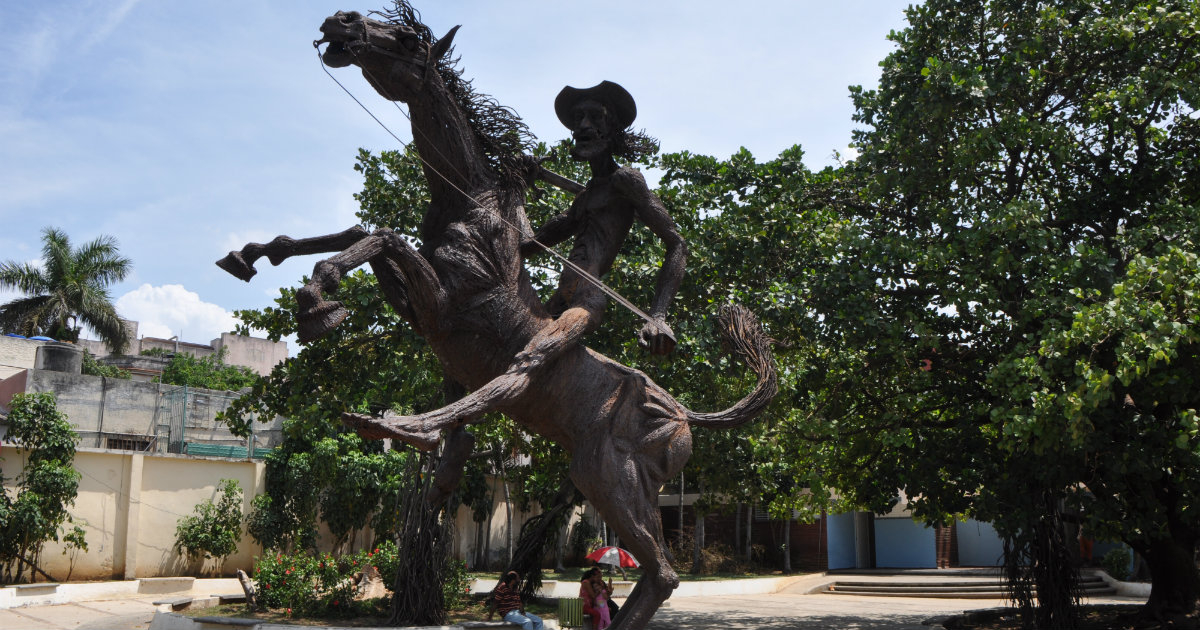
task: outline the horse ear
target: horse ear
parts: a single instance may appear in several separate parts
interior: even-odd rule
[[[431,61],[439,59],[447,53],[451,46],[455,35],[461,25],[456,25],[444,36],[437,41],[430,53],[429,57]]]

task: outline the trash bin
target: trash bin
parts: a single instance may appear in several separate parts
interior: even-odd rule
[[[583,602],[582,598],[576,597],[558,598],[557,605],[558,626],[563,627],[567,627],[574,628],[583,626]]]

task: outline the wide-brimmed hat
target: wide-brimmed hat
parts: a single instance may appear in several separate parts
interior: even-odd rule
[[[569,129],[574,129],[571,113],[575,105],[586,99],[594,100],[604,105],[616,119],[620,129],[624,129],[630,126],[636,117],[636,105],[630,93],[621,86],[606,80],[592,87],[582,89],[569,86],[563,88],[555,99],[554,108],[559,120]]]

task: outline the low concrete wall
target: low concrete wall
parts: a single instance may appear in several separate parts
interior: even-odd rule
[[[1126,582],[1117,580],[1102,570],[1095,570],[1094,573],[1103,579],[1105,583],[1117,590],[1117,595],[1131,597],[1149,597],[1152,588],[1152,584],[1147,582]]]
[[[28,606],[53,605],[81,602],[137,598],[157,594],[198,597],[207,597],[215,594],[242,593],[241,585],[236,578],[195,579],[191,578],[173,578],[168,580],[144,579],[90,583],[38,584],[0,587],[0,609]]]
[[[245,440],[233,435],[226,425],[217,421],[217,415],[228,408],[238,393],[85,375],[39,370],[27,370],[0,382],[0,405],[7,405],[14,393],[52,392],[56,395],[58,409],[66,414],[72,426],[87,438],[80,445],[99,448],[106,447],[101,435],[159,436],[159,451],[166,451],[166,441],[193,441],[245,446]],[[272,448],[282,441],[282,418],[277,417],[270,423],[254,422],[253,427],[256,448]]]

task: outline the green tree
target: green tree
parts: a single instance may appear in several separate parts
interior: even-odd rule
[[[237,391],[255,384],[259,379],[257,374],[247,367],[225,364],[226,349],[222,348],[218,353],[200,358],[187,353],[176,353],[164,368],[158,382],[174,385],[193,387],[224,391]]]
[[[89,326],[115,353],[122,353],[129,344],[128,334],[113,305],[107,287],[124,279],[131,267],[130,260],[119,255],[116,240],[109,236],[102,236],[77,248],[73,248],[66,234],[55,228],[45,228],[43,232],[42,260],[40,265],[9,260],[0,264],[0,288],[14,289],[26,295],[0,306],[0,328],[28,335],[44,334],[59,340],[77,342],[81,324]]]
[[[898,49],[885,60],[878,90],[853,89],[859,159],[815,178],[806,203],[838,210],[832,234],[803,290],[819,324],[821,348],[839,348],[822,383],[806,394],[822,412],[796,425],[795,435],[819,439],[798,444],[850,502],[880,510],[894,501],[896,487],[906,490],[918,515],[934,523],[967,513],[992,521],[1034,570],[1042,627],[1066,627],[1072,623],[1069,554],[1060,526],[1063,509],[1081,508],[1088,527],[1118,536],[1142,552],[1155,578],[1147,613],[1158,615],[1193,612],[1200,589],[1193,557],[1200,520],[1194,507],[1200,466],[1187,370],[1195,351],[1188,332],[1196,325],[1188,291],[1197,241],[1200,75],[1200,5],[1194,2],[1030,3],[934,0],[908,9],[909,28],[892,35]]]
[[[210,498],[197,505],[192,516],[182,518],[177,522],[176,539],[176,548],[183,551],[190,559],[215,558],[219,561],[236,551],[242,536],[242,514],[243,492],[236,479],[222,479],[217,490],[218,498],[216,503]]]
[[[3,568],[3,584],[19,580],[28,566],[32,579],[43,545],[49,541],[58,541],[65,523],[72,522],[68,509],[73,505],[77,493],[80,475],[73,467],[77,437],[65,415],[57,409],[55,396],[51,393],[21,394],[14,395],[7,420],[8,426],[6,440],[27,450],[26,463],[15,484],[15,497],[6,492],[0,492],[0,564]],[[84,549],[83,530],[76,525],[66,536],[69,543]]]
[[[81,374],[127,380],[131,379],[131,375],[129,371],[118,367],[97,361],[90,351],[85,349],[83,353],[81,369]]]

